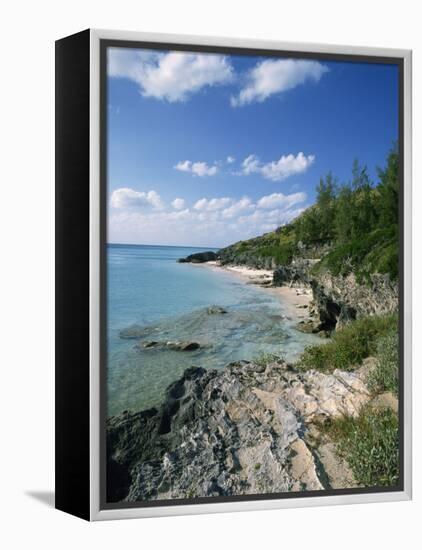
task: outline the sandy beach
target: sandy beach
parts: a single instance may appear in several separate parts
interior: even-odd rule
[[[300,320],[308,317],[308,307],[312,299],[312,292],[309,288],[284,286],[280,287],[274,287],[270,286],[273,279],[273,270],[260,269],[252,268],[247,266],[231,265],[222,266],[218,261],[210,261],[199,264],[192,264],[230,272],[236,275],[248,284],[254,284],[277,296],[289,310],[290,315]]]

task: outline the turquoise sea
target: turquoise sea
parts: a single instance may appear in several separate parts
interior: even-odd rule
[[[233,360],[252,359],[263,353],[284,354],[289,361],[295,359],[305,346],[320,340],[316,336],[303,334],[295,330],[291,304],[284,304],[276,294],[266,289],[247,284],[235,274],[201,265],[177,263],[176,259],[210,248],[110,244],[107,248],[107,290],[108,294],[107,311],[107,406],[109,416],[127,410],[139,410],[160,404],[166,387],[181,375],[186,368],[193,365],[208,368],[222,368]],[[201,350],[184,352],[165,349],[147,349],[135,347],[138,341],[119,338],[119,331],[135,324],[145,328],[145,336],[140,343],[150,340],[161,341],[187,340],[201,343]],[[208,315],[207,308],[212,305],[222,306],[227,310],[226,314]]]

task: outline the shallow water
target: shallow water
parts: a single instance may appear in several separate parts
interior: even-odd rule
[[[184,247],[109,245],[107,254],[108,278],[107,406],[109,416],[125,410],[138,410],[160,404],[166,387],[181,375],[186,368],[193,365],[208,368],[222,368],[232,361],[243,359],[250,360],[264,353],[283,355],[289,360],[294,360],[306,345],[320,341],[318,337],[301,333],[293,329],[297,319],[291,318],[291,306],[282,303],[279,297],[265,289],[246,284],[235,274],[198,265],[176,263],[177,258],[203,250]],[[200,350],[184,352],[160,348],[143,349],[143,344],[151,340],[158,341],[186,340],[198,342],[201,346]],[[143,335],[135,340],[119,338],[119,331],[135,324],[143,328]],[[226,308],[227,314],[208,314],[207,309],[211,304]]]

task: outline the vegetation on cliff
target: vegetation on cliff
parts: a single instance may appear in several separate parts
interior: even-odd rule
[[[397,147],[394,147],[387,156],[385,168],[378,169],[378,182],[372,182],[366,168],[359,165],[358,161],[354,162],[350,182],[342,184],[330,173],[321,179],[317,187],[316,203],[305,211],[292,222],[260,237],[240,242],[220,250],[219,255],[223,263],[249,264],[258,267],[273,267],[290,264],[295,257],[316,258],[322,260],[313,267],[315,273],[328,270],[334,275],[346,275],[353,271],[360,281],[369,281],[369,276],[373,273],[388,274],[393,281],[398,278],[399,194],[399,157]]]
[[[381,316],[368,316],[352,322],[340,330],[333,333],[331,342],[307,347],[302,355],[298,365],[302,370],[313,369],[327,373],[332,372],[336,369],[351,371],[356,369],[366,357],[374,356],[379,352],[382,359],[382,364],[373,385],[379,387],[384,391],[388,390],[392,391],[393,379],[392,367],[390,365],[396,359],[397,366],[397,346],[391,345],[387,348],[383,347],[386,337],[390,343],[397,333],[398,326],[397,314]],[[382,374],[388,364],[388,375]],[[388,378],[388,382],[383,382],[384,375]]]
[[[336,449],[340,456],[345,459],[351,468],[357,482],[364,487],[393,486],[398,483],[399,469],[399,428],[397,414],[389,408],[377,409],[369,405],[362,409],[357,417],[349,416],[344,416],[333,419],[322,428],[336,443]]]
[[[388,391],[397,398],[399,378],[398,320],[397,314],[381,316],[369,316],[352,322],[333,334],[330,343],[307,347],[297,365],[300,370],[314,370],[325,373],[333,373],[337,369],[344,371],[353,372],[361,366],[365,359],[371,358],[372,363],[365,381],[374,398]],[[389,408],[367,406],[360,411],[358,416],[348,415],[330,419],[319,428],[334,442],[337,454],[346,461],[352,470],[356,481],[363,486],[392,486],[397,483],[399,470],[399,429],[397,413]],[[395,402],[394,396],[390,402]]]
[[[399,341],[397,329],[389,331],[385,336],[378,339],[377,350],[377,362],[376,367],[370,375],[368,382],[369,387],[374,393],[387,392],[391,392],[397,396],[398,394],[398,377],[399,355]]]

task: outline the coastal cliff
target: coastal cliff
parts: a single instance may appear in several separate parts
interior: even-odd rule
[[[399,288],[397,280],[393,280],[388,273],[369,273],[365,280],[360,279],[354,270],[350,269],[346,274],[333,274],[330,270],[319,267],[324,262],[320,259],[299,256],[293,257],[287,265],[278,265],[275,257],[265,258],[259,255],[251,256],[241,252],[236,254],[239,243],[219,251],[215,257],[219,264],[226,268],[241,266],[260,270],[264,273],[272,273],[271,277],[255,278],[253,282],[261,286],[274,287],[286,286],[309,290],[312,295],[312,302],[308,311],[309,317],[299,325],[298,329],[305,332],[326,333],[339,329],[351,321],[372,315],[382,315],[391,314],[397,311],[398,305]],[[208,253],[200,253],[201,259],[195,259],[193,263],[207,263]],[[321,249],[314,249],[312,253],[321,253]],[[251,241],[245,241],[239,245],[249,244]],[[325,254],[329,254],[329,248],[325,247]],[[187,258],[181,260],[188,262],[193,261]],[[272,269],[267,271],[271,265]]]
[[[396,149],[388,156],[386,169],[379,171],[379,184],[372,187],[365,168],[354,165],[352,182],[339,188],[330,173],[317,187],[317,202],[290,223],[261,236],[235,243],[216,252],[201,252],[179,260],[183,263],[211,263],[223,267],[238,266],[271,271],[248,281],[265,287],[290,286],[312,293],[312,303],[296,304],[307,317],[297,323],[297,329],[328,338],[321,343],[305,347],[296,364],[288,364],[283,357],[268,356],[230,364],[219,370],[190,366],[181,377],[170,385],[160,406],[139,412],[126,411],[107,420],[107,501],[129,501],[259,494],[361,487],[397,486],[399,475],[398,381],[399,377],[398,312],[399,297],[398,156]],[[154,352],[169,346],[159,341],[140,344]],[[208,321],[224,311],[215,307],[203,314]],[[121,337],[137,338],[143,335],[132,328]],[[275,326],[284,320],[275,318],[270,324]]]
[[[350,321],[372,315],[384,315],[393,313],[397,311],[399,290],[397,281],[392,281],[388,274],[373,273],[369,276],[369,280],[364,283],[358,281],[355,273],[351,272],[344,276],[340,275],[334,275],[328,271],[313,271],[314,263],[311,267],[305,262],[298,262],[288,266],[282,266],[275,269],[273,276],[273,286],[287,286],[309,287],[312,291],[312,305],[309,311],[310,315],[307,325],[311,330],[316,332],[340,329]]]
[[[370,315],[381,315],[395,312],[398,307],[399,244],[400,236],[398,215],[399,187],[399,159],[395,146],[388,155],[385,168],[377,170],[379,180],[376,186],[370,181],[366,167],[361,167],[356,161],[353,166],[351,183],[339,185],[331,173],[321,179],[316,189],[316,202],[291,222],[259,237],[238,242],[219,250],[218,257],[221,265],[242,265],[254,268],[274,270],[273,284],[306,287],[312,289],[314,305],[313,322],[315,330],[331,330],[342,327],[347,322]]]

